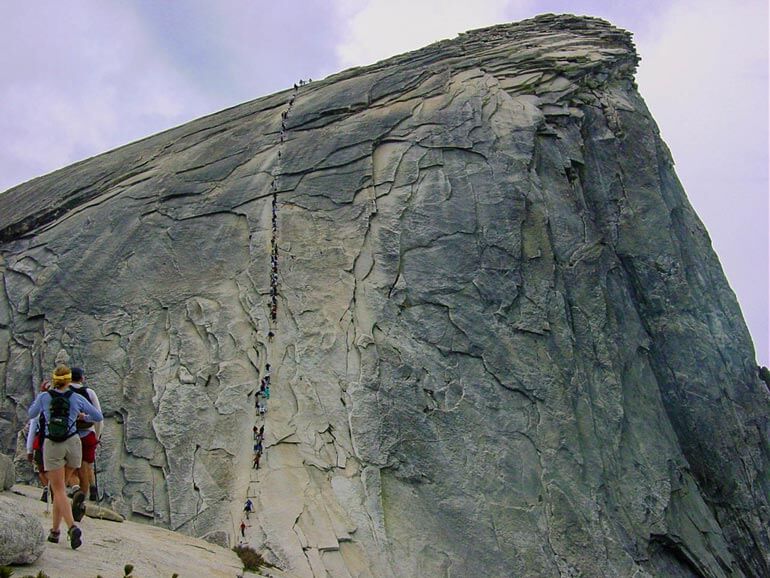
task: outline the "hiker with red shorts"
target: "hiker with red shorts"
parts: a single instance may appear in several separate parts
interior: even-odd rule
[[[44,467],[43,452],[43,444],[45,437],[45,418],[42,413],[38,418],[34,418],[29,421],[26,440],[27,458],[32,465],[34,471],[38,476],[40,482],[43,487],[43,491],[40,500],[47,503],[49,496],[49,484]],[[79,483],[79,479],[77,471],[71,473],[65,481],[66,486],[69,488]],[[46,380],[41,383],[40,392],[44,392],[50,390],[50,383]],[[72,494],[68,489],[68,495]]]
[[[82,464],[78,473],[82,492],[88,491],[90,501],[97,501],[98,497],[95,482],[94,466],[97,446],[101,435],[102,422],[93,423],[79,418],[76,423],[82,446]],[[71,371],[72,375],[72,380],[70,387],[74,392],[86,398],[95,408],[101,412],[101,407],[97,394],[92,388],[86,387],[83,383],[85,379],[83,369],[78,367],[73,367]]]
[[[63,518],[67,526],[70,545],[74,550],[82,544],[82,531],[75,523],[74,507],[79,510],[85,496],[80,490],[73,497],[73,505],[68,501],[65,490],[65,480],[71,472],[81,466],[82,446],[77,436],[76,421],[79,417],[86,417],[95,422],[102,421],[103,415],[84,397],[73,393],[69,387],[72,376],[71,371],[67,366],[59,365],[52,376],[53,388],[40,394],[31,405],[28,411],[29,418],[37,418],[42,412],[45,416],[45,438],[43,448],[43,462],[53,495],[52,525],[48,538],[49,542],[58,543],[60,534],[59,528]]]

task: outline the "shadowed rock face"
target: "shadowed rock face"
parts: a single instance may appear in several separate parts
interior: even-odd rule
[[[637,59],[629,34],[596,19],[545,15],[529,21],[474,31],[415,52],[299,87],[280,147],[281,114],[294,91],[273,95],[215,114],[24,184],[0,196],[0,274],[0,370],[5,388],[0,429],[8,441],[21,426],[36,383],[62,347],[86,369],[108,415],[98,466],[101,484],[125,513],[198,535],[233,535],[242,500],[251,495],[256,507],[249,540],[295,576],[630,576],[770,576],[767,391],[756,376],[753,348],[737,305],[705,232],[674,174],[670,155],[632,81]],[[262,468],[249,474],[255,388],[265,361],[274,366]],[[271,183],[276,180],[280,287],[277,320],[269,323]]]

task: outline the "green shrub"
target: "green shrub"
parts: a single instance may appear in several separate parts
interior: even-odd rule
[[[134,568],[135,567],[131,564],[126,564],[124,567],[124,578],[126,578],[130,577]]]
[[[248,546],[236,546],[232,549],[239,557],[243,563],[245,570],[256,571],[260,570],[262,566],[268,565],[264,558],[252,548]]]

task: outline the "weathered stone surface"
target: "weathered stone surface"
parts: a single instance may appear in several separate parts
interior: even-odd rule
[[[6,387],[0,429],[8,441],[21,426],[35,386],[61,348],[86,369],[108,415],[98,464],[100,484],[123,513],[201,536],[227,532],[234,540],[243,502],[248,494],[257,506],[245,539],[293,576],[770,576],[768,393],[757,377],[753,348],[739,310],[707,236],[674,174],[671,157],[633,82],[636,57],[629,35],[597,19],[547,15],[526,22],[474,31],[420,50],[235,107],[21,185],[0,196],[0,375]],[[274,367],[261,469],[250,469],[255,387],[266,361]],[[278,316],[270,321],[271,191],[277,188]],[[282,115],[294,93],[283,144],[280,138]]]
[[[15,465],[12,459],[4,454],[0,454],[0,491],[8,490],[15,484]]]
[[[201,539],[183,535],[157,527],[129,522],[119,524],[103,519],[84,518],[80,525],[83,533],[83,545],[76,551],[72,550],[64,537],[56,544],[47,543],[43,555],[30,565],[16,570],[14,576],[37,576],[40,571],[53,578],[93,578],[97,576],[116,577],[124,575],[124,565],[129,564],[134,566],[132,576],[168,578],[175,574],[179,576],[202,576],[214,578],[238,578],[244,575],[242,563],[231,549],[221,548]],[[15,505],[16,509],[25,508],[43,524],[50,524],[50,513],[45,513],[46,506],[38,500],[39,489],[26,486],[16,486],[13,492],[5,494]]]
[[[0,565],[22,564],[30,564],[35,562],[42,554],[45,548],[45,532],[37,516],[24,505],[20,504],[7,495],[0,495]]]
[[[122,522],[126,519],[122,515],[109,508],[95,504],[91,502],[86,502],[86,509],[85,514],[89,517],[102,520],[107,520],[117,522]]]

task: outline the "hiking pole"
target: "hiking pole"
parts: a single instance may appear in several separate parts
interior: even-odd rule
[[[98,482],[97,467],[97,463],[96,452],[94,458],[93,470],[94,480],[94,485],[96,493],[96,500],[98,504],[101,501],[101,497],[99,491]]]

